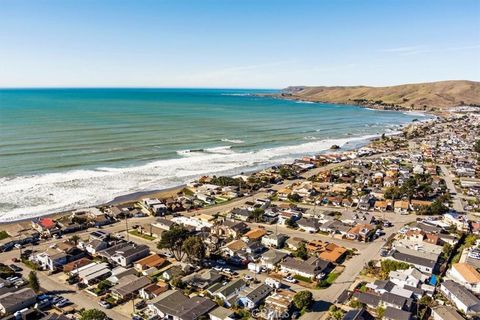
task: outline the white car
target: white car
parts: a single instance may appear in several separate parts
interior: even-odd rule
[[[291,283],[297,283],[298,281],[292,277],[290,276],[286,276],[288,277],[284,277],[283,279],[288,282]]]
[[[253,277],[247,274],[246,275],[245,274],[243,278],[245,281],[249,281],[253,280]]]
[[[229,274],[233,274],[232,270],[229,268],[224,268],[221,270],[225,273]]]
[[[214,266],[213,269],[219,272],[223,270],[223,268],[218,266]]]

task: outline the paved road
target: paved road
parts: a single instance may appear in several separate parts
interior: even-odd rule
[[[458,212],[464,212],[464,207],[462,203],[461,197],[457,194],[457,191],[453,181],[452,176],[447,166],[443,165],[439,165],[441,169],[446,185],[449,190],[449,191],[453,196],[453,209],[454,209]]]
[[[131,318],[113,309],[102,309],[98,304],[98,298],[97,298],[77,289],[75,286],[71,286],[59,279],[60,274],[48,275],[48,273],[43,271],[38,271],[37,273],[41,287],[44,290],[57,293],[68,299],[78,306],[77,310],[83,308],[88,309],[95,308],[103,310],[110,318],[117,320],[126,320]],[[19,250],[13,250],[8,252],[2,253],[2,259],[7,259],[6,263],[10,262],[13,257],[19,258]],[[31,270],[22,264],[21,267],[23,268],[22,275],[28,280],[28,275]]]
[[[349,289],[364,266],[371,260],[378,259],[380,250],[383,246],[385,242],[378,238],[377,240],[369,244],[362,250],[345,263],[345,268],[343,272],[329,288],[320,290],[314,290],[312,291],[315,301],[311,311],[302,316],[301,319],[310,320],[320,319],[327,314],[329,305],[335,301],[343,291]],[[394,226],[385,230],[386,232],[385,238],[396,232],[404,225],[415,220],[416,216],[399,216],[392,213],[389,213],[386,219],[394,224]]]

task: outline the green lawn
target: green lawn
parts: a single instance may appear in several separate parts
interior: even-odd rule
[[[152,241],[156,239],[155,237],[145,234],[143,234],[137,231],[138,230],[132,230],[134,231],[129,231],[129,234],[140,237],[147,240]]]
[[[307,282],[310,283],[312,282],[311,278],[298,275],[294,275],[293,278],[299,281]]]
[[[11,236],[5,231],[0,231],[0,240],[3,240]]]

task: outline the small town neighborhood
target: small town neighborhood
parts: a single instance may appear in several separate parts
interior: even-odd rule
[[[0,236],[0,319],[162,319],[186,320],[201,319],[221,320],[244,319],[340,319],[433,320],[474,319],[480,316],[480,118],[478,113],[457,111],[433,120],[413,122],[398,134],[375,139],[367,146],[351,150],[336,150],[247,174],[232,176],[205,176],[191,182],[170,197],[148,197],[133,201],[80,209],[2,226]]]

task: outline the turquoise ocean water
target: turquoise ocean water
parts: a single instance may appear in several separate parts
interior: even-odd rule
[[[170,89],[17,89],[13,90],[0,90],[0,221],[15,220],[71,208],[96,204],[130,192],[159,189],[181,184],[202,174],[220,173],[233,174],[291,160],[301,155],[314,154],[327,149],[333,144],[340,144],[347,148],[357,146],[373,136],[395,131],[402,125],[422,115],[364,109],[359,107],[299,102],[255,96],[251,94],[270,92],[265,90]]]

